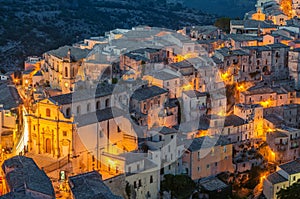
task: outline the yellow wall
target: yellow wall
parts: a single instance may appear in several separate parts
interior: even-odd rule
[[[35,111],[31,113],[28,117],[29,125],[29,151],[33,151],[38,154],[51,154],[54,158],[58,158],[67,156],[72,153],[73,126],[72,122],[72,118],[68,119],[60,112],[59,107],[54,104],[48,100],[43,100],[35,105]],[[50,110],[50,115],[46,115],[47,109]]]

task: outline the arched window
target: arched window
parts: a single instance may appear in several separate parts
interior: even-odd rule
[[[78,116],[81,112],[81,107],[79,106],[77,106],[77,114]]]
[[[51,112],[50,109],[47,108],[46,111],[46,116],[49,117],[51,116]]]
[[[68,69],[69,68],[65,67],[65,77],[68,77]]]
[[[107,109],[110,105],[110,100],[108,99],[107,98],[105,102],[105,106]]]
[[[89,102],[87,105],[87,112],[90,112],[91,108],[91,104]]]
[[[71,108],[67,108],[66,111],[66,117],[71,117]]]
[[[96,110],[100,110],[101,108],[101,106],[100,101],[97,101],[96,104]]]

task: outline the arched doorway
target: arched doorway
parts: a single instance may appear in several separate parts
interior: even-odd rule
[[[46,153],[51,153],[51,141],[48,137],[46,140],[46,146],[45,144],[46,149]]]

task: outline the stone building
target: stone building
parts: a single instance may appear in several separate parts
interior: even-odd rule
[[[43,199],[51,199],[55,198],[55,195],[51,180],[49,178],[44,171],[40,170],[39,168],[33,160],[24,156],[16,156],[9,159],[5,160],[2,166],[2,170],[3,170],[8,188],[10,192],[0,197],[4,199],[7,198],[22,198]]]
[[[232,145],[226,138],[217,136],[215,137],[203,136],[205,137],[195,138],[183,156],[183,170],[185,170],[186,174],[190,176],[194,180],[198,180],[198,179],[218,174],[226,171],[233,172],[232,155]]]
[[[277,166],[276,172],[269,175],[264,179],[263,186],[263,193],[267,199],[278,199],[277,194],[280,190],[281,189],[285,189],[297,182],[300,178],[300,160],[296,158],[296,160]]]
[[[295,48],[297,49],[291,50],[288,53],[289,58],[288,61],[289,75],[295,82],[295,87],[296,89],[300,89],[300,75],[299,77],[300,71],[300,60],[299,62],[300,56],[300,50],[299,48]]]
[[[60,90],[64,93],[69,93],[74,91],[74,84],[76,81],[77,74],[82,76],[82,67],[81,67],[83,59],[87,57],[87,56],[90,51],[86,49],[82,49],[70,46],[64,46],[54,50],[48,51],[43,55],[45,60],[43,69],[46,74],[44,76],[50,78],[45,80],[48,80],[50,84],[51,88]]]

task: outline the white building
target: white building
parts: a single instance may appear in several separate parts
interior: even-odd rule
[[[300,158],[295,160],[278,166],[276,172],[266,177],[263,184],[263,192],[266,198],[269,199],[278,199],[277,194],[282,188],[285,189],[290,186],[292,185],[300,179]]]
[[[189,91],[184,91],[182,95],[183,112],[183,116],[186,121],[196,120],[198,118],[206,113],[207,107],[207,93],[202,93],[195,90],[191,90]]]
[[[295,82],[295,87],[296,89],[300,89],[300,60],[300,49],[296,48],[298,49],[296,49],[289,51],[288,56],[289,56],[288,63],[289,70],[289,74]]]

